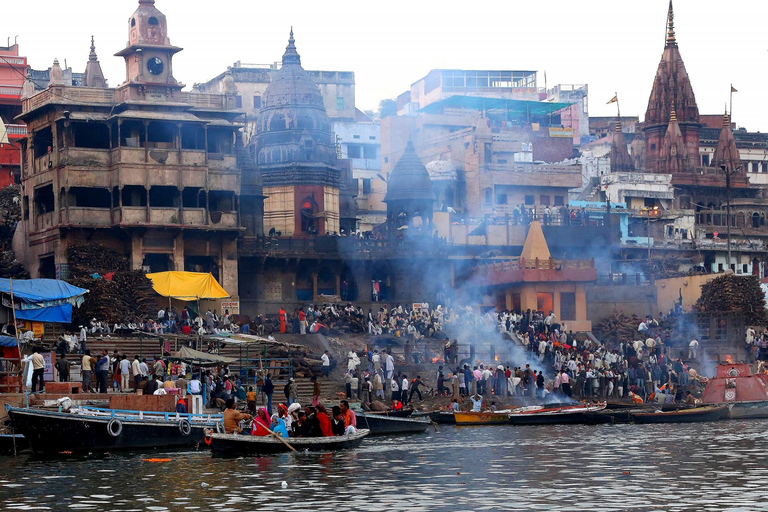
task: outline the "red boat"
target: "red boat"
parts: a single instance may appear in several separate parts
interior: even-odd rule
[[[728,405],[724,418],[735,419],[768,418],[768,375],[764,373],[752,374],[751,365],[744,363],[722,363],[718,366],[716,375],[707,382],[702,398],[704,404]]]

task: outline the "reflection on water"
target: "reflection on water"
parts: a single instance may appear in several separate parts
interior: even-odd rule
[[[4,459],[0,475],[0,510],[220,510],[289,510],[293,511],[350,510],[539,510],[543,511],[576,510],[765,510],[765,485],[768,469],[764,454],[766,421],[757,420],[691,425],[625,425],[528,427],[440,427],[440,432],[406,437],[368,438],[358,450],[328,454],[301,453],[267,457],[215,458],[205,451],[115,455],[90,459],[37,460],[27,455]],[[160,456],[172,458],[172,462],[152,463],[141,459]]]

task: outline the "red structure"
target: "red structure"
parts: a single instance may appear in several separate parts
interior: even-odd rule
[[[745,363],[727,364],[718,365],[716,376],[708,381],[707,385],[702,395],[702,402],[709,404],[764,401],[768,400],[768,375],[762,373],[756,374],[751,373],[750,365]]]
[[[15,117],[21,113],[21,101],[22,89],[28,69],[27,58],[19,55],[18,44],[7,47],[0,46],[0,188],[7,186],[14,183],[14,176],[18,176],[20,172],[20,149],[17,141],[26,137],[27,130],[25,124],[14,121]]]

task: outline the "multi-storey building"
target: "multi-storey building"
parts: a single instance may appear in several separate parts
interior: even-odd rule
[[[19,174],[20,154],[18,141],[26,136],[26,126],[14,119],[21,113],[21,105],[22,87],[24,83],[28,65],[26,57],[19,55],[19,46],[15,44],[7,47],[0,47],[0,187],[4,187],[13,183],[15,179]]]
[[[63,81],[61,69],[53,66],[48,87],[39,93],[27,83],[20,118],[28,126],[28,135],[21,143],[22,219],[14,237],[14,249],[33,277],[66,277],[68,245],[81,242],[98,243],[127,254],[134,269],[211,271],[232,295],[238,294],[237,238],[241,230],[241,188],[235,118],[239,115],[233,94],[203,94],[182,92],[183,85],[173,77],[173,56],[182,49],[169,43],[166,17],[155,7],[154,0],[139,0],[139,7],[128,20],[128,45],[115,55],[125,58],[126,80],[116,88],[107,88],[93,46],[81,87]],[[261,191],[255,188],[249,192],[260,197]]]

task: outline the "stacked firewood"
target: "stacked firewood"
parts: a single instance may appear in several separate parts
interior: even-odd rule
[[[681,268],[686,269],[690,268],[692,264],[691,259],[672,257],[664,257],[662,258],[652,258],[649,260],[643,260],[641,264],[643,271],[645,275],[654,279],[658,279],[682,277],[690,273],[686,270],[681,270]]]
[[[67,252],[70,265],[70,277],[68,281],[72,284],[89,290],[82,307],[73,310],[73,323],[86,326],[94,317],[98,320],[113,323],[156,316],[158,295],[152,288],[152,284],[142,271],[130,271],[127,257],[117,252],[95,244],[87,245],[71,245]]]
[[[743,315],[747,325],[759,326],[768,324],[768,319],[766,315],[766,307],[765,296],[760,286],[759,279],[755,276],[742,276],[731,274],[724,274],[702,285],[702,294],[696,303],[695,308],[698,312],[710,314],[731,313],[739,313]]]
[[[622,313],[614,313],[613,315],[593,325],[592,331],[597,338],[603,341],[619,342],[623,339],[630,340],[636,339],[638,335],[637,329],[642,320],[637,315],[633,314],[629,316]]]

